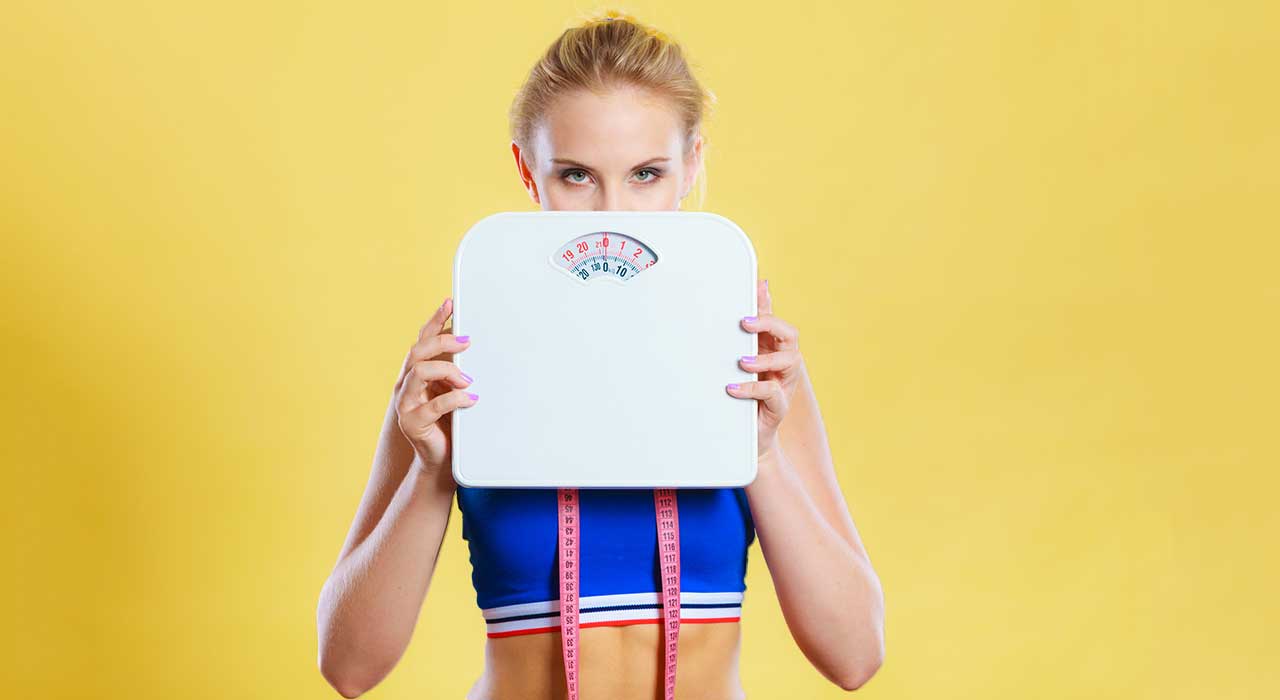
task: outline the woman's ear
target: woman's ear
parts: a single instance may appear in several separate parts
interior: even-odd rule
[[[692,189],[692,185],[702,165],[703,145],[703,138],[700,133],[695,139],[692,147],[688,155],[684,159],[684,166],[685,172],[682,184],[682,191],[679,199],[684,199]]]
[[[540,204],[540,200],[535,179],[522,156],[522,151],[519,145],[513,140],[510,144],[516,164],[518,174],[521,179],[522,183],[535,203]]]

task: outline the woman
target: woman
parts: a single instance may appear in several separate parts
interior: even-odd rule
[[[567,697],[558,616],[555,489],[468,489],[453,482],[450,464],[451,412],[480,400],[451,357],[469,348],[469,340],[445,327],[453,308],[448,297],[423,327],[404,362],[386,417],[372,475],[337,564],[322,592],[318,614],[321,673],[343,696],[354,697],[374,686],[395,666],[407,646],[428,587],[455,496],[463,516],[463,535],[469,542],[477,598],[487,629],[485,670],[468,693],[468,700],[517,700]],[[738,360],[760,380],[725,387],[730,396],[758,402],[759,476],[744,489],[680,489],[682,607],[676,693],[679,698],[718,699],[745,698],[738,674],[741,604],[747,549],[757,534],[791,635],[817,669],[844,690],[858,688],[875,673],[883,659],[883,595],[837,483],[823,425],[792,325],[773,315],[767,281],[758,285],[758,318],[741,319],[742,329],[759,334],[760,357]],[[677,44],[621,13],[612,12],[563,33],[534,68],[511,109],[512,150],[523,185],[544,210],[675,210],[702,168],[701,124],[708,95],[693,78]],[[584,489],[579,492],[583,527],[579,692],[583,700],[661,698],[664,666],[655,605],[658,588],[652,491],[642,489]]]

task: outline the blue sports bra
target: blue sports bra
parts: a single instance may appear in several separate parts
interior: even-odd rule
[[[478,605],[485,620],[488,638],[559,631],[557,490],[553,488],[472,488],[458,485],[456,495],[463,522],[462,535],[468,542]],[[653,489],[578,489],[580,509],[579,627],[661,622],[657,529]],[[677,489],[681,559],[680,565],[681,623],[739,621],[744,593],[748,549],[755,538],[755,530],[744,488]]]

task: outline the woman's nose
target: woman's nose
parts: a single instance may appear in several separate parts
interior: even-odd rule
[[[599,210],[610,211],[622,210],[625,209],[625,205],[619,192],[615,189],[607,189],[601,194],[599,205]]]

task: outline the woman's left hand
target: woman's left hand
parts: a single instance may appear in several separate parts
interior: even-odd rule
[[[759,333],[758,340],[759,355],[739,357],[739,366],[749,372],[759,373],[756,381],[727,385],[727,391],[734,397],[759,400],[758,415],[758,454],[764,456],[775,446],[778,428],[786,413],[801,376],[803,362],[798,345],[798,331],[794,326],[772,314],[771,299],[766,279],[757,282],[758,317],[744,317],[740,323],[748,332]]]

